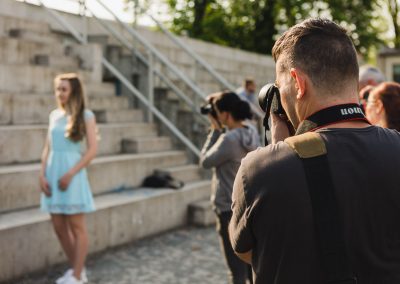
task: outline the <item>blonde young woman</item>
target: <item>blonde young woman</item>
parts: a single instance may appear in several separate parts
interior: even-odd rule
[[[42,192],[41,203],[41,209],[51,214],[51,218],[54,229],[60,243],[72,267],[66,271],[64,275],[56,280],[56,284],[79,284],[88,282],[84,266],[88,248],[88,236],[85,221],[84,214],[95,210],[93,199],[85,168],[95,156],[97,151],[96,124],[93,112],[85,108],[85,101],[81,82],[75,73],[59,75],[55,79],[55,94],[59,107],[50,113],[49,129],[42,156],[42,165],[40,175],[40,184]],[[82,155],[81,143],[85,138],[87,146]]]

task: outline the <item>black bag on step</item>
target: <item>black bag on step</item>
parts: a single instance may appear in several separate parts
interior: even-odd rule
[[[164,171],[155,169],[153,173],[154,174],[152,174],[146,177],[143,181],[142,185],[143,187],[162,188],[168,188],[179,189],[183,187],[184,186],[184,182],[176,179],[171,176],[169,172]]]

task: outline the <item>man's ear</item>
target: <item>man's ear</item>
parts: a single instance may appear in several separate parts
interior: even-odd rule
[[[295,81],[295,86],[297,93],[296,99],[300,99],[304,96],[306,89],[306,75],[298,69],[295,68],[291,68],[290,71],[291,76]]]

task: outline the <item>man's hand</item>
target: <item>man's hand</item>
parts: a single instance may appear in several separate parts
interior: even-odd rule
[[[73,176],[70,172],[66,173],[59,181],[59,185],[58,183],[60,189],[64,191],[67,190],[68,187],[70,183]]]
[[[48,197],[52,196],[51,195],[51,191],[47,180],[42,174],[39,178],[40,187],[42,192]]]
[[[275,144],[280,141],[282,141],[286,138],[290,136],[289,128],[288,127],[286,118],[282,118],[278,115],[271,112],[271,137],[272,143],[270,144]]]
[[[252,263],[252,252],[251,250],[245,253],[239,253],[235,252],[236,255],[243,261],[251,265]]]

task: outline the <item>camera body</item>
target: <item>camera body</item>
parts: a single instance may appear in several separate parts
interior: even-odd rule
[[[271,112],[278,115],[282,119],[284,119],[287,125],[290,135],[294,135],[295,131],[294,127],[289,120],[287,115],[283,107],[281,102],[281,98],[279,90],[277,86],[273,84],[267,84],[261,88],[258,98],[260,107],[265,113],[263,124],[265,128],[265,131],[270,130],[269,124],[268,123]],[[266,144],[267,146],[267,139]]]
[[[279,115],[286,115],[285,111],[282,106],[281,101],[279,90],[274,84],[265,84],[267,85],[263,86],[259,93],[258,99],[261,109],[265,111],[267,116],[269,117],[270,112],[272,112]]]
[[[211,97],[206,104],[202,105],[200,108],[200,113],[203,115],[207,115],[209,114],[216,119],[217,119],[217,114],[212,101],[213,101],[213,98]]]

